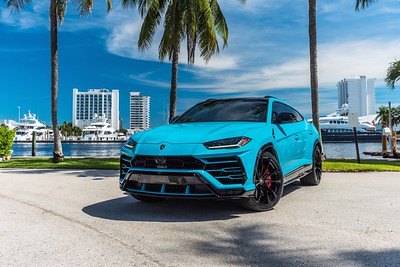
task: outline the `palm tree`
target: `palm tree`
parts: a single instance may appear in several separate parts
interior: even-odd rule
[[[389,126],[389,108],[385,106],[381,105],[383,106],[380,106],[375,119],[380,121],[381,125],[384,126]],[[400,105],[396,108],[392,107],[391,110],[391,122],[393,126],[399,125],[400,123]]]
[[[389,67],[387,71],[387,77],[386,75],[385,81],[388,87],[392,90],[395,88],[395,83],[400,80],[400,61],[393,61],[395,62],[391,62]]]
[[[219,48],[217,34],[221,36],[223,40],[223,47],[227,47],[228,35],[228,29],[226,21],[219,5],[218,0],[122,0],[122,5],[126,8],[138,6],[139,11],[143,19],[143,23],[141,29],[138,42],[138,47],[142,51],[150,48],[157,28],[158,28],[164,18],[163,33],[159,46],[159,58],[162,62],[167,57],[172,64],[172,68],[170,98],[170,111],[169,118],[172,119],[176,113],[177,86],[178,72],[178,62],[179,58],[181,41],[186,40],[186,47],[188,56],[187,60],[189,65],[194,64],[196,46],[199,45],[200,49],[200,55],[207,63],[215,53],[219,53]],[[244,4],[247,0],[238,0]]]
[[[321,135],[321,131],[319,121],[319,107],[318,102],[319,104],[318,84],[317,63],[317,51],[316,28],[316,0],[309,0],[309,40],[310,62],[310,74],[311,94],[312,112],[312,116],[313,124]]]
[[[63,155],[61,141],[57,124],[57,115],[58,93],[58,25],[62,23],[66,11],[68,0],[50,0],[50,6],[49,10],[50,16],[50,31],[51,53],[51,103],[52,125],[54,136],[54,145],[52,162],[57,163],[62,162],[64,157]],[[91,12],[93,5],[93,0],[74,0],[74,3],[78,8],[82,16]],[[23,8],[25,3],[29,4],[32,0],[3,0],[7,3],[7,7],[12,9],[10,11],[18,11]],[[109,12],[111,9],[111,0],[107,0],[108,10]]]

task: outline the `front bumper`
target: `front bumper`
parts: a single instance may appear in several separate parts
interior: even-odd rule
[[[206,198],[226,197],[231,198],[239,198],[249,196],[253,194],[252,188],[248,189],[246,185],[248,178],[240,157],[236,155],[207,157],[181,156],[161,156],[130,155],[122,153],[121,156],[120,180],[119,181],[121,190],[140,195],[147,195],[163,197]]]

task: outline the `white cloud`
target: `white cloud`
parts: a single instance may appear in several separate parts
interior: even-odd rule
[[[26,5],[25,9],[19,12],[15,12],[11,13],[11,9],[4,8],[1,10],[0,17],[1,18],[0,23],[4,23],[4,24],[20,28],[21,29],[28,29],[42,27],[47,27],[49,23],[48,20],[48,11],[47,13],[47,17],[43,17],[43,10],[44,6],[43,3],[33,3],[30,5]]]

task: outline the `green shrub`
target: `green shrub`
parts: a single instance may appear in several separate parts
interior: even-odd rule
[[[0,158],[4,159],[10,156],[11,155],[10,150],[12,146],[16,130],[15,129],[11,130],[10,131],[7,127],[1,126],[0,129]]]

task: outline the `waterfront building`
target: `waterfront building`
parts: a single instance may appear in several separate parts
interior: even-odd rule
[[[99,118],[107,119],[108,124],[109,122],[114,129],[120,129],[119,120],[119,90],[114,89],[111,93],[108,89],[90,89],[86,92],[80,92],[75,87],[73,90],[73,114],[72,123],[80,128],[84,128],[88,126],[92,123],[99,120]]]
[[[338,94],[338,109],[342,109],[343,105],[348,105],[349,111],[351,113],[358,113],[359,116],[366,116],[371,115],[376,113],[375,104],[375,78],[366,78],[366,76],[360,76],[353,78],[347,78],[342,80],[338,82],[337,86]]]
[[[141,131],[149,129],[150,125],[150,96],[142,96],[141,97],[140,92],[130,92],[130,129],[134,132]]]

